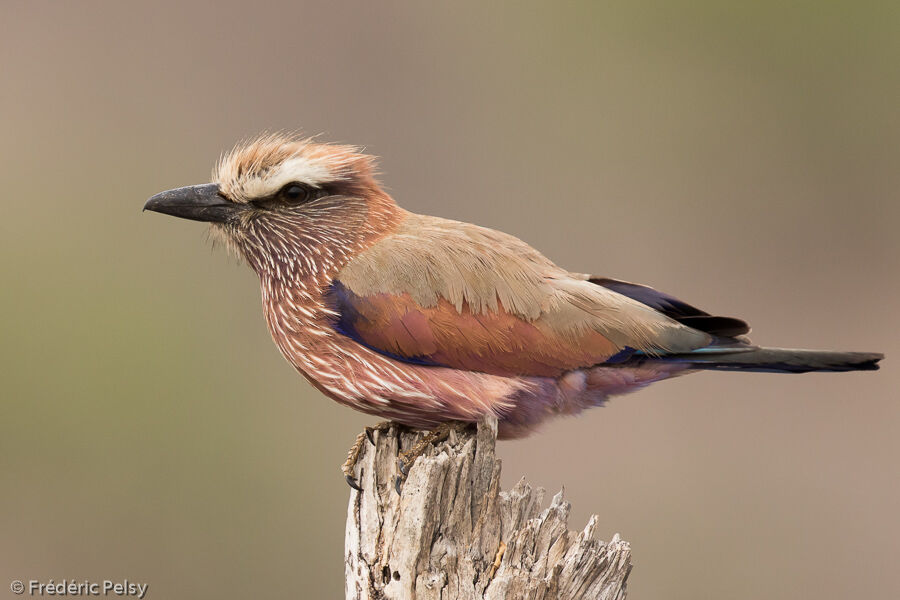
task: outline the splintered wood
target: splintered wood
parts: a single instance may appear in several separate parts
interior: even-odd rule
[[[363,492],[351,491],[345,535],[345,591],[347,600],[498,600],[502,599],[559,600],[579,599],[624,600],[631,563],[630,545],[615,535],[609,543],[594,539],[598,517],[592,517],[582,532],[569,531],[567,522],[570,506],[560,491],[542,511],[544,489],[532,487],[522,479],[511,491],[500,491],[500,461],[495,457],[496,421],[489,421],[440,443],[416,461],[398,495],[395,490],[398,452],[410,448],[422,435],[391,430],[376,433],[375,446],[365,443],[356,469]]]

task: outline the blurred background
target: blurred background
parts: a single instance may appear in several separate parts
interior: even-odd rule
[[[712,312],[747,318],[756,341],[772,345],[886,352],[880,373],[789,375],[706,373],[665,382],[572,419],[557,420],[531,439],[500,444],[507,488],[523,475],[552,492],[565,485],[575,530],[598,512],[604,540],[618,532],[634,546],[630,598],[900,598],[900,466],[900,316],[900,206],[900,9],[896,2],[690,2],[474,3],[20,2],[3,0],[0,28],[0,154],[3,213],[0,219],[0,391],[0,597],[12,579],[127,579],[150,583],[149,598],[343,597],[342,543],[348,489],[338,469],[354,436],[373,419],[338,406],[315,391],[283,361],[265,330],[255,275],[220,250],[210,251],[203,225],[139,211],[148,196],[164,189],[207,181],[216,157],[241,138],[284,127],[360,145],[379,156],[385,186],[405,208],[502,229],[526,240],[569,269],[651,284]]]

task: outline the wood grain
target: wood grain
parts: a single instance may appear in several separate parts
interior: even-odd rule
[[[351,600],[427,600],[526,599],[531,600],[578,599],[624,600],[631,566],[630,545],[615,535],[609,543],[594,539],[599,519],[594,515],[581,533],[568,530],[569,504],[559,492],[543,509],[544,489],[531,487],[523,478],[511,491],[500,491],[500,462],[495,455],[497,424],[493,419],[437,445],[415,463],[399,495],[394,489],[398,451],[408,449],[422,435],[394,429],[376,433],[375,446],[366,444],[356,470],[363,492],[352,491],[348,508],[345,544],[346,599]]]

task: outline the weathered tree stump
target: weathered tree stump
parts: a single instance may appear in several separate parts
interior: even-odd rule
[[[394,429],[376,433],[375,446],[366,443],[356,469],[363,492],[351,491],[346,527],[345,550],[346,599],[358,600],[413,600],[585,599],[624,600],[627,580],[631,565],[630,545],[616,535],[607,543],[593,539],[598,519],[594,515],[582,532],[569,531],[567,522],[570,506],[559,492],[546,509],[540,510],[545,490],[532,487],[522,479],[510,492],[500,491],[500,461],[495,457],[496,421],[492,420],[438,444],[415,462],[399,495],[395,490],[398,451],[410,448],[422,435]]]

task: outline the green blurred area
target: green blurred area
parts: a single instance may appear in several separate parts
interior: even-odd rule
[[[209,252],[202,225],[139,212],[146,197],[162,189],[207,181],[214,159],[236,141],[264,130],[301,128],[329,140],[362,144],[379,156],[385,186],[410,210],[470,221],[517,234],[569,269],[649,283],[717,313],[744,317],[754,325],[754,340],[773,345],[884,351],[889,357],[880,373],[802,376],[700,374],[666,383],[548,427],[540,436],[501,445],[507,486],[523,476],[552,490],[565,484],[576,530],[596,511],[606,540],[618,530],[635,548],[630,598],[891,598],[900,596],[896,557],[900,551],[900,435],[897,298],[900,293],[900,168],[900,9],[896,2],[406,3],[71,3],[6,1],[0,22],[0,173],[4,212],[0,222],[0,366],[0,579],[123,579],[150,582],[150,598],[341,597],[346,486],[337,469],[355,435],[371,419],[337,406],[317,393],[280,358],[264,327],[254,275],[220,250]]]

